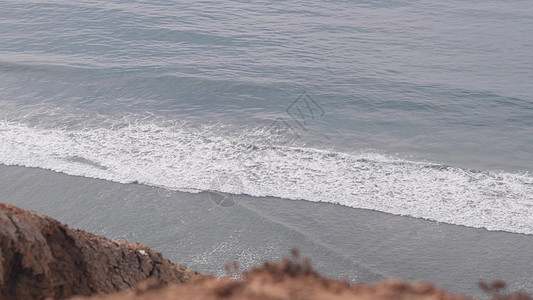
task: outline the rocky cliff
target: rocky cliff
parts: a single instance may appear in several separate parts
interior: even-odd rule
[[[147,279],[152,278],[161,282],[184,283],[197,274],[183,266],[175,264],[163,258],[161,254],[137,243],[130,243],[117,240],[113,241],[81,230],[73,230],[53,219],[9,205],[0,203],[0,299],[24,299],[65,298],[75,295],[87,295],[116,292],[130,288]]]

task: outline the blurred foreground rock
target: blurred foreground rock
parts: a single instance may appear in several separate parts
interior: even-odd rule
[[[323,277],[314,271],[306,260],[301,260],[296,257],[276,263],[267,263],[248,272],[230,272],[231,275],[240,274],[241,279],[235,280],[224,278],[203,277],[193,280],[185,285],[170,285],[166,286],[153,282],[147,282],[132,290],[118,294],[103,297],[83,298],[74,298],[78,300],[121,300],[130,299],[141,300],[156,299],[167,300],[188,299],[193,300],[238,299],[276,300],[289,299],[327,300],[354,299],[366,300],[403,299],[408,300],[427,299],[453,299],[458,300],[467,298],[452,295],[427,283],[420,283],[410,284],[402,281],[392,280],[384,281],[376,285],[352,285],[345,281],[335,280]]]
[[[133,287],[149,278],[162,282],[183,283],[194,277],[197,273],[163,258],[161,254],[139,244],[116,240],[112,241],[81,230],[73,230],[53,219],[0,202],[0,299],[24,299],[65,298],[75,295],[87,295],[116,292]]]
[[[300,259],[295,252],[292,259],[288,259],[275,263],[266,263],[262,266],[246,272],[239,272],[235,265],[227,268],[230,277],[241,277],[234,281],[228,278],[198,277],[183,285],[165,285],[152,281],[145,282],[138,287],[122,293],[100,297],[84,298],[76,298],[76,300],[147,300],[151,299],[170,300],[186,299],[191,300],[213,300],[217,299],[238,300],[285,300],[289,299],[302,300],[435,300],[450,300],[469,299],[463,296],[451,294],[428,283],[409,283],[397,280],[386,280],[374,285],[350,284],[346,281],[329,279],[322,276],[312,269],[307,259]],[[532,300],[529,296],[522,293],[500,294],[505,284],[499,280],[491,284],[481,284],[481,288],[487,292],[488,299],[497,300]]]

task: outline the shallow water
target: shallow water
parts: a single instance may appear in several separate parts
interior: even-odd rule
[[[278,198],[237,197],[230,205],[217,205],[214,196],[204,192],[195,194],[177,192],[136,184],[120,184],[107,181],[66,175],[39,169],[15,167],[0,167],[0,188],[7,196],[4,201],[51,216],[76,228],[81,228],[107,237],[140,242],[162,252],[165,257],[202,272],[223,275],[223,263],[235,260],[243,270],[259,264],[266,259],[278,259],[288,256],[290,249],[297,248],[312,259],[313,266],[326,275],[361,282],[372,282],[387,277],[430,281],[453,292],[482,296],[477,286],[477,280],[505,279],[512,289],[533,290],[533,267],[529,263],[533,258],[533,239],[528,235],[488,231],[365,210],[349,208],[339,205],[286,200]]]

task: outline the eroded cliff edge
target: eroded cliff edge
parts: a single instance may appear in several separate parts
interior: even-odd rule
[[[91,295],[121,291],[135,286],[141,282],[151,278],[161,282],[176,283],[187,282],[198,273],[163,258],[161,254],[137,243],[130,243],[118,240],[113,241],[81,230],[73,230],[49,217],[21,209],[11,205],[0,203],[0,299],[44,299],[48,297],[56,299],[66,298],[75,295]]]

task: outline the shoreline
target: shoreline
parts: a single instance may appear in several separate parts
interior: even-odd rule
[[[410,281],[427,280],[453,293],[478,297],[485,295],[475,286],[478,280],[506,279],[511,290],[533,291],[532,267],[524,262],[533,261],[533,240],[530,236],[491,231],[445,224],[328,204],[272,198],[240,197],[236,205],[229,207],[216,206],[207,193],[189,194],[141,185],[127,185],[101,180],[71,176],[47,170],[0,166],[0,188],[4,196],[1,201],[48,215],[73,228],[80,228],[108,238],[139,242],[161,253],[168,259],[182,263],[202,273],[221,276],[225,274],[223,264],[229,261],[237,261],[244,271],[259,265],[265,260],[278,261],[287,255],[288,249],[299,248],[303,255],[312,258],[315,269],[325,276],[332,278],[344,278],[352,282],[375,283],[385,278],[402,278]]]

